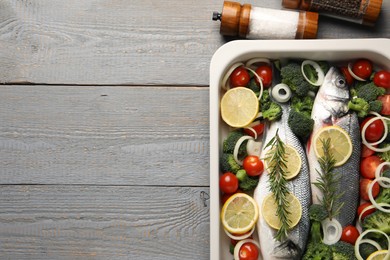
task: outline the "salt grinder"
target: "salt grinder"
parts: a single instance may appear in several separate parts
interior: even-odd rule
[[[344,20],[346,20],[357,23],[370,26],[374,26],[377,19],[380,13],[382,2],[382,0],[282,0],[282,6],[286,8],[295,9],[299,9],[309,11],[317,12],[321,15],[330,16]]]
[[[227,36],[238,36],[242,38],[255,39],[311,39],[316,38],[318,26],[318,14],[313,12],[303,11],[279,10],[257,7],[253,7],[249,4],[241,4],[237,2],[224,1],[222,13],[216,12],[213,13],[213,20],[221,20],[220,33]]]

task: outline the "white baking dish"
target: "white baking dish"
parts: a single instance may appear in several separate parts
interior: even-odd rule
[[[230,66],[239,61],[246,61],[252,58],[261,57],[272,59],[277,59],[296,58],[318,60],[326,60],[335,62],[352,60],[358,58],[368,58],[381,67],[390,70],[390,39],[338,39],[336,40],[242,40],[229,42],[218,49],[212,58],[210,68],[210,193],[211,197],[210,210],[210,259],[214,260],[221,259],[233,259],[233,257],[229,252],[229,246],[230,240],[224,232],[220,222],[220,210],[221,208],[219,186],[219,156],[221,149],[221,143],[228,130],[225,125],[221,120],[219,108],[220,96],[220,84],[222,78]]]

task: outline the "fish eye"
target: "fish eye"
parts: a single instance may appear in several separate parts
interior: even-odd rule
[[[341,88],[345,87],[346,83],[345,79],[341,77],[338,77],[336,80],[336,86],[340,88]]]

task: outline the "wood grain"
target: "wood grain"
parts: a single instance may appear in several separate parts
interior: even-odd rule
[[[114,87],[100,86],[96,87],[64,86],[31,86],[16,85],[12,86],[0,86],[0,184],[93,184],[116,185],[156,185],[209,186],[209,139],[208,88],[186,87]]]
[[[208,188],[151,187],[85,186],[17,186],[2,185],[0,189],[0,259],[168,259],[208,259],[209,251],[209,207],[205,207],[200,197],[200,192],[208,192]]]
[[[219,35],[220,22],[211,21],[212,12],[222,10],[223,1],[193,0],[180,1],[174,0],[159,1],[103,0],[1,0],[0,5],[0,83],[21,83],[25,82],[55,84],[80,84],[103,85],[107,84],[146,85],[209,85],[209,63],[213,54],[223,43],[234,39],[227,39]],[[357,38],[390,37],[390,26],[389,22],[390,1],[384,1],[376,28],[371,28],[335,19],[321,17],[319,23],[318,38]],[[281,9],[281,1],[249,0],[244,2],[252,5],[277,9]]]

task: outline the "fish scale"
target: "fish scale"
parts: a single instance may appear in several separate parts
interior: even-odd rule
[[[284,241],[280,242],[274,239],[276,232],[273,228],[269,227],[260,213],[259,219],[257,225],[257,229],[259,236],[260,249],[264,260],[271,259],[300,259],[305,249],[310,227],[309,214],[308,210],[311,202],[311,198],[309,172],[304,148],[296,136],[292,132],[287,123],[288,116],[290,109],[289,105],[281,104],[283,112],[282,118],[278,121],[271,123],[269,128],[264,132],[264,144],[266,144],[278,133],[283,142],[295,148],[298,152],[302,161],[302,165],[300,173],[293,179],[288,182],[289,190],[297,197],[301,204],[302,208],[302,216],[300,222],[293,229],[289,231],[288,236]],[[254,197],[260,208],[265,197],[270,193],[269,186],[269,178],[266,168],[260,178],[259,183],[254,192]],[[261,158],[264,158],[266,151],[262,151]]]

